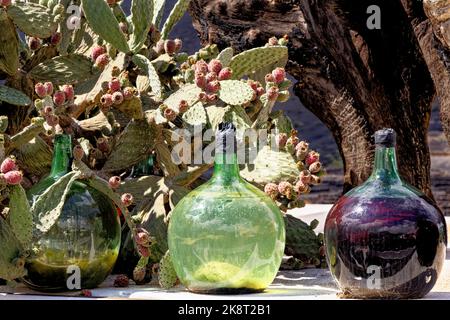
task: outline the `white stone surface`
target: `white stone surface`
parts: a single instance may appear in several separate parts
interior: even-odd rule
[[[338,299],[336,295],[338,291],[328,269],[304,269],[297,271],[280,271],[272,285],[264,293],[241,295],[205,295],[190,293],[181,286],[168,290],[163,290],[154,284],[143,286],[132,286],[125,288],[114,288],[112,285],[114,277],[110,277],[98,288],[91,290],[93,299],[137,299],[160,300],[250,300],[317,300],[331,300]],[[78,292],[72,292],[56,295],[42,295],[19,284],[16,288],[0,287],[0,300],[31,300],[80,299],[88,299],[80,297]],[[450,249],[448,249],[445,263],[439,279],[432,291],[424,299],[450,300]],[[315,219],[320,220],[316,232],[322,232],[326,216],[332,205],[308,205],[304,208],[292,210],[290,213],[308,223]],[[447,227],[449,224],[450,218],[447,218]]]

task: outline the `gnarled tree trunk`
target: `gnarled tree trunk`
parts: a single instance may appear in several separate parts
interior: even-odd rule
[[[331,130],[338,145],[344,162],[345,178],[345,191],[365,180],[371,172],[373,156],[372,134],[383,127],[393,127],[397,132],[400,171],[407,181],[432,196],[430,184],[430,157],[427,142],[427,134],[431,110],[431,104],[435,91],[432,78],[428,69],[429,57],[423,54],[426,50],[432,51],[431,44],[420,37],[413,15],[425,17],[421,3],[415,2],[412,14],[406,0],[311,0],[289,1],[249,0],[243,1],[193,0],[190,8],[195,27],[203,42],[217,43],[221,48],[232,45],[237,51],[264,45],[269,37],[288,35],[290,39],[289,48],[290,58],[287,71],[297,80],[295,92],[305,106],[315,114]],[[367,7],[377,4],[381,10],[381,29],[370,30],[367,25]],[[423,31],[425,37],[431,35],[431,29]]]

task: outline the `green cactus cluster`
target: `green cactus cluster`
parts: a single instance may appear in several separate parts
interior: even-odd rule
[[[159,263],[159,279],[164,288],[173,285],[176,281],[167,251],[167,227],[171,210],[190,190],[202,182],[202,175],[212,167],[211,163],[195,164],[174,164],[171,154],[176,143],[170,139],[180,133],[176,129],[186,129],[191,132],[199,126],[203,133],[208,129],[215,130],[221,121],[232,121],[237,128],[240,138],[251,128],[272,130],[270,138],[279,141],[282,134],[287,135],[284,145],[270,144],[258,152],[255,162],[242,168],[242,176],[263,190],[268,184],[297,183],[308,170],[318,177],[323,174],[317,155],[299,152],[292,125],[282,111],[273,111],[274,105],[287,101],[291,84],[283,70],[288,58],[287,39],[273,39],[265,46],[238,53],[232,48],[219,49],[217,45],[210,44],[191,54],[184,52],[181,39],[171,39],[171,31],[187,10],[190,0],[178,0],[166,20],[162,22],[165,0],[132,0],[131,14],[127,16],[119,1],[91,0],[33,0],[0,7],[0,81],[0,105],[13,113],[0,117],[0,161],[13,154],[21,170],[21,185],[4,185],[0,187],[0,264],[0,278],[11,280],[22,277],[26,272],[23,262],[33,253],[33,242],[51,229],[58,219],[70,186],[80,179],[112,198],[125,217],[122,258],[126,270],[119,270],[140,283],[146,283],[148,269]],[[70,134],[78,154],[73,170],[47,189],[30,208],[25,200],[24,192],[49,172],[54,136],[59,133]],[[150,157],[154,160],[152,173],[144,177],[128,178],[136,166]],[[280,193],[272,199],[283,209],[301,206],[302,200]],[[301,237],[294,237],[296,252],[306,251],[311,257],[318,247],[311,245],[302,248]],[[152,239],[144,245],[139,244],[139,230],[146,230]],[[81,6],[83,15],[68,10],[71,5]],[[18,36],[18,31],[25,33],[25,42]],[[207,143],[192,147],[204,149],[208,147]],[[308,243],[313,241],[312,235],[308,234]],[[123,199],[118,195],[133,194]]]

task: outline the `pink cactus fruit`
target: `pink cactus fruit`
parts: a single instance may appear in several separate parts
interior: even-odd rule
[[[209,72],[208,65],[204,60],[200,60],[196,62],[195,67],[195,72],[206,74]]]
[[[174,40],[175,44],[175,52],[179,52],[182,48],[183,43],[181,39],[178,38]]]
[[[273,183],[269,183],[264,186],[264,191],[271,199],[275,200],[278,196],[279,193],[277,184]]]
[[[109,62],[109,56],[105,53],[100,55],[99,55],[95,61],[95,66],[100,69],[103,69]]]
[[[73,100],[75,95],[74,93],[74,89],[72,85],[63,85],[62,88],[63,93],[64,91],[65,96],[68,101],[72,101]]]
[[[52,82],[46,82],[45,81],[44,86],[46,90],[47,95],[52,95],[54,91],[54,87]]]
[[[280,83],[284,81],[286,77],[286,73],[284,68],[282,68],[278,67],[272,71],[272,75],[275,83]]]
[[[218,80],[222,81],[224,80],[228,80],[232,78],[232,70],[228,67],[226,67],[221,70],[218,75]]]
[[[274,86],[271,86],[267,91],[267,97],[269,101],[275,101],[277,98],[279,94],[279,90],[278,87]]]
[[[279,133],[276,137],[276,145],[281,149],[285,147],[288,139],[288,137],[286,133]]]
[[[126,87],[123,91],[123,94],[124,100],[131,100],[133,97],[135,93],[135,92],[134,88],[130,87]]]
[[[124,99],[122,92],[118,91],[116,93],[115,91],[112,95],[113,102],[115,105],[119,105],[123,103]]]
[[[208,71],[211,72],[216,72],[214,73],[219,74],[223,67],[221,61],[217,59],[213,59],[209,62],[208,67]]]
[[[0,172],[4,174],[8,172],[13,171],[17,169],[16,160],[13,156],[12,156],[5,158],[0,167]]]
[[[292,184],[286,181],[284,181],[279,183],[278,188],[279,193],[287,197],[287,198],[291,198],[292,194],[293,188]]]
[[[64,104],[66,100],[66,96],[64,92],[62,91],[58,91],[54,93],[53,98],[54,103],[58,106],[60,106]]]
[[[169,121],[174,121],[176,119],[177,115],[177,114],[174,110],[170,108],[166,108],[164,111],[164,117]]]
[[[118,78],[114,78],[108,83],[108,87],[112,94],[113,93],[119,91],[121,88],[121,83],[119,79]]]
[[[11,171],[10,171],[4,174],[4,179],[8,185],[19,185],[21,182],[23,178],[23,176],[22,172],[15,170]]]
[[[44,98],[47,94],[46,88],[45,88],[44,84],[39,82],[35,84],[35,91],[36,93],[40,98]]]
[[[114,102],[111,94],[105,94],[101,97],[100,101],[101,105],[105,107],[109,107],[113,105]]]
[[[114,176],[110,178],[108,182],[110,187],[115,190],[116,189],[120,187],[121,182],[121,178],[118,176]]]
[[[187,101],[185,100],[181,100],[179,103],[179,113],[184,113],[189,109],[189,105]]]
[[[91,57],[93,61],[96,61],[99,56],[106,53],[106,49],[102,46],[96,46],[92,49],[91,53]]]
[[[122,193],[121,200],[122,204],[127,207],[133,204],[134,200],[133,196],[129,193],[124,193],[123,195]]]
[[[305,163],[308,167],[309,166],[314,163],[320,160],[320,154],[314,151],[310,151],[306,156],[305,159]]]

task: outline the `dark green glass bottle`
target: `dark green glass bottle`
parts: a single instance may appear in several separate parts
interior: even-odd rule
[[[115,205],[107,196],[78,180],[73,185],[68,196],[59,219],[51,229],[33,245],[33,254],[26,266],[28,273],[23,282],[34,289],[41,291],[62,291],[97,287],[104,280],[112,270],[118,255],[120,244],[120,223]],[[54,154],[50,174],[27,192],[28,197],[31,203],[50,186],[69,171],[71,159],[71,137],[67,135],[56,135],[54,143]]]
[[[137,178],[139,177],[153,175],[154,173],[154,155],[152,154],[147,158],[136,165],[134,166],[130,175],[131,178]]]
[[[242,293],[262,291],[274,280],[281,263],[285,245],[285,230],[282,214],[274,202],[261,191],[240,177],[236,153],[232,146],[237,144],[228,142],[235,137],[235,128],[230,124],[221,124],[216,139],[216,151],[213,177],[206,183],[191,192],[180,201],[172,213],[169,225],[168,236],[169,249],[176,272],[180,280],[190,291],[208,293]]]
[[[360,298],[421,298],[434,287],[446,257],[447,234],[444,216],[435,203],[421,192],[401,179],[398,171],[395,147],[396,143],[396,135],[392,129],[385,129],[376,132],[375,137],[376,150],[373,172],[369,179],[340,198],[330,211],[326,220],[324,234],[328,265],[340,288],[349,296]]]

